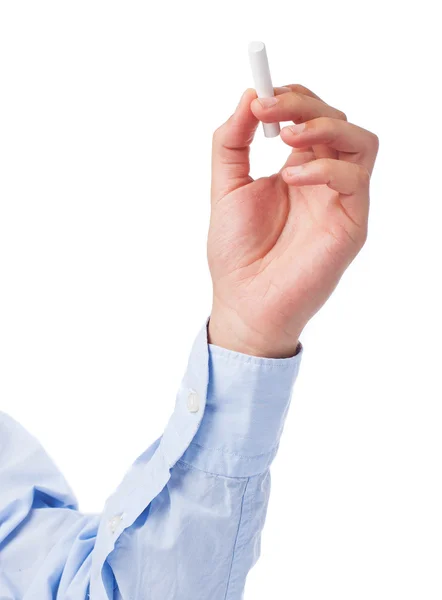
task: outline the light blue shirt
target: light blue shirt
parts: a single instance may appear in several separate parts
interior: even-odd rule
[[[261,535],[268,501],[270,481],[269,468],[276,454],[303,350],[289,359],[266,359],[233,352],[207,343],[207,333],[205,325],[194,342],[186,371],[177,394],[175,409],[162,436],[136,460],[116,490],[107,500],[101,515],[79,513],[76,499],[68,484],[38,442],[9,416],[0,412],[0,600],[109,600],[238,600],[242,598],[247,574],[259,556]]]

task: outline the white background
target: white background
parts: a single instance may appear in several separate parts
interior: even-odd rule
[[[95,0],[68,2],[3,1],[0,5],[0,409],[11,414],[40,439],[76,491],[83,511],[99,511],[131,463],[161,432],[171,412],[192,341],[210,311],[211,291],[205,249],[209,210],[211,132],[233,111],[243,90],[251,85],[246,44],[255,38],[266,41],[275,85],[302,83],[348,114],[349,120],[378,133],[381,147],[372,183],[372,209],[369,241],[324,309],[303,333],[305,355],[279,455],[273,467],[273,488],[260,563],[249,575],[246,599],[440,599],[442,591],[442,437],[440,220],[441,198],[440,42],[436,3],[328,1],[304,2],[107,2]],[[252,152],[254,177],[270,173],[281,165],[287,151],[280,139],[265,140],[260,129]]]

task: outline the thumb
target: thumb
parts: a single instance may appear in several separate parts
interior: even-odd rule
[[[212,146],[212,186],[211,191],[212,201],[216,202],[220,198],[238,188],[252,181],[249,175],[250,167],[249,154],[252,141],[259,121],[252,112],[250,107],[251,103],[257,96],[254,89],[246,89],[235,111],[226,122],[214,132]]]

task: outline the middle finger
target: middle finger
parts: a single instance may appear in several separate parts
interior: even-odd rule
[[[351,162],[357,162],[363,165],[371,172],[373,168],[378,148],[378,139],[375,134],[356,125],[341,120],[324,117],[320,117],[308,122],[291,126],[283,127],[281,131],[281,139],[291,147],[299,149],[313,147],[318,144],[326,146],[338,152],[341,159]]]

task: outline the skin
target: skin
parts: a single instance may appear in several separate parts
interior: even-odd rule
[[[213,285],[213,303],[208,330],[210,343],[242,353],[269,358],[283,358],[295,355],[301,333],[307,323],[328,299],[344,272],[366,241],[369,206],[369,184],[379,146],[377,135],[348,122],[343,112],[328,105],[315,94],[299,84],[275,89],[275,96],[271,104],[258,98],[253,88],[245,91],[234,113],[214,132],[212,154],[211,217],[208,239],[208,259]],[[250,147],[259,121],[270,122],[292,121],[293,125],[281,128],[281,139],[291,150],[286,162],[276,174],[254,180],[250,177]]]

